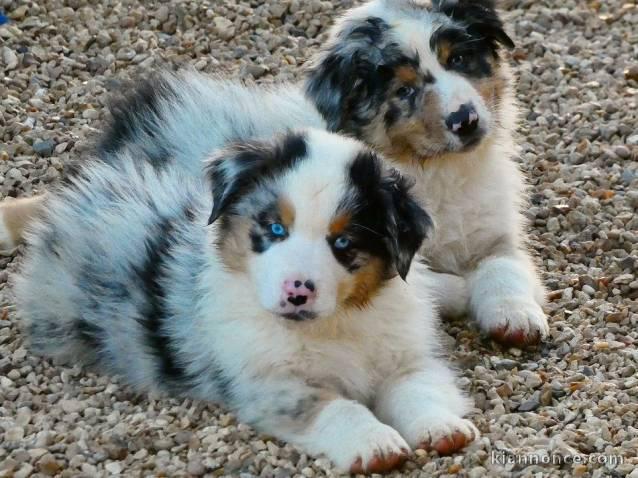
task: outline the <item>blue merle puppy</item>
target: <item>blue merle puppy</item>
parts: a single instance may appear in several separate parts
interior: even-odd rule
[[[454,374],[439,355],[436,317],[420,265],[410,265],[431,226],[430,218],[410,194],[411,183],[358,141],[313,129],[288,133],[271,140],[244,140],[217,151],[203,166],[204,175],[192,175],[158,148],[156,156],[130,145],[88,162],[59,189],[48,194],[46,211],[31,225],[25,262],[14,289],[34,352],[64,361],[79,362],[116,375],[138,390],[154,390],[221,403],[257,429],[293,443],[312,454],[324,454],[340,469],[355,472],[380,472],[400,466],[412,448],[433,448],[445,454],[463,447],[477,436],[477,429],[462,416],[469,411],[469,402],[456,386]]]

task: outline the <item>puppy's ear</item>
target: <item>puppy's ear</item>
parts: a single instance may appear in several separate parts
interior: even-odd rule
[[[514,48],[515,44],[505,31],[503,24],[496,10],[496,6],[494,0],[439,0],[434,2],[435,9],[448,16],[452,19],[465,25],[467,32],[472,36],[484,38],[490,42],[493,49],[497,49],[498,43],[510,49]]]
[[[365,121],[365,116],[374,106],[374,93],[383,87],[388,75],[378,74],[384,68],[403,57],[396,43],[392,42],[388,33],[391,27],[380,18],[370,17],[361,19],[346,19],[334,27],[332,38],[316,58],[310,62],[305,85],[305,93],[314,103],[327,122],[331,131],[341,130],[349,131],[348,122],[356,124],[357,120]]]
[[[390,199],[389,214],[389,227],[391,250],[396,269],[401,278],[405,280],[409,271],[412,261],[433,226],[433,222],[429,214],[423,209],[410,192],[415,181],[401,175],[396,169],[390,169],[389,174],[382,180],[382,187],[387,193]]]
[[[233,208],[240,199],[260,185],[293,167],[307,152],[307,145],[305,135],[300,133],[289,132],[273,141],[253,141],[233,144],[222,150],[209,161],[206,173],[211,183],[213,199],[213,207],[208,224],[214,223],[221,215],[237,213]]]

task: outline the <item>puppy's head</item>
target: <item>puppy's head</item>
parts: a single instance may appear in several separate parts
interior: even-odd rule
[[[233,145],[221,152],[209,165],[214,205],[209,221],[216,224],[216,241],[219,254],[225,266],[235,272],[248,275],[262,307],[284,318],[299,320],[332,315],[337,309],[366,306],[386,281],[398,275],[405,279],[413,256],[419,248],[431,224],[430,218],[409,193],[410,183],[397,172],[386,167],[379,157],[356,141],[325,132],[311,130],[306,132],[291,132],[271,142],[252,142]]]
[[[441,0],[437,1],[393,0],[375,0],[349,12],[333,29],[331,38],[326,47],[310,66],[306,90],[328,122],[330,129],[352,134],[396,159],[427,159],[471,150],[495,132],[500,123],[508,119],[502,105],[509,77],[499,57],[499,46],[513,47],[494,8],[494,2],[489,0]]]

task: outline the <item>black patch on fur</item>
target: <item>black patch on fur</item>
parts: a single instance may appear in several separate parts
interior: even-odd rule
[[[80,339],[93,353],[98,355],[103,346],[105,337],[105,333],[103,329],[83,319],[79,319],[75,321],[75,328]]]
[[[126,145],[134,143],[143,148],[144,155],[154,167],[160,167],[165,164],[170,153],[163,145],[163,140],[153,141],[162,136],[161,125],[163,121],[160,107],[162,103],[170,101],[174,103],[180,99],[167,80],[159,74],[146,79],[139,80],[129,93],[123,94],[121,98],[114,100],[110,106],[111,120],[107,126],[98,147],[98,154],[101,159],[108,162],[112,155]],[[145,145],[135,139],[142,137],[150,143]]]
[[[165,331],[166,323],[170,318],[170,314],[166,307],[166,291],[164,290],[165,268],[170,260],[171,250],[175,243],[173,222],[169,218],[164,218],[156,225],[155,234],[146,241],[146,256],[142,265],[134,269],[137,276],[141,281],[141,290],[145,296],[145,303],[142,309],[140,322],[146,333],[146,344],[149,350],[155,357],[159,363],[158,371],[161,379],[168,379],[175,382],[183,381],[188,377],[185,368],[178,358],[175,344],[171,343],[171,336]]]
[[[164,288],[169,279],[166,268],[171,260],[172,250],[180,240],[179,231],[185,221],[191,221],[196,217],[191,206],[185,206],[181,215],[174,218],[164,218],[158,222],[154,230],[155,234],[146,241],[146,256],[142,266],[132,268],[136,279],[140,280],[140,288],[145,300],[141,310],[140,322],[145,331],[146,345],[158,362],[158,378],[162,387],[180,395],[185,395],[189,387],[201,382],[207,382],[205,377],[214,382],[222,400],[227,403],[231,403],[234,394],[232,389],[233,381],[216,361],[212,360],[201,370],[188,371],[186,360],[180,357],[178,347],[166,329],[167,322],[171,317],[166,303],[168,291]],[[200,263],[192,270],[193,282],[207,265]],[[189,244],[195,251],[197,244]]]
[[[385,173],[380,158],[370,150],[358,154],[350,166],[349,178],[353,194],[343,199],[340,211],[352,214],[350,224],[344,234],[351,239],[352,246],[344,250],[334,248],[334,238],[329,237],[328,241],[337,260],[352,273],[362,265],[358,263],[359,256],[362,252],[382,259],[388,266],[387,274],[392,275],[395,270],[405,280],[412,260],[432,226],[431,217],[418,205],[409,192],[412,184],[396,170],[392,169]]]
[[[430,40],[430,46],[435,52],[439,43],[446,43],[451,48],[451,52],[448,58],[448,62],[443,66],[450,70],[453,70],[459,73],[476,78],[483,78],[491,76],[492,72],[492,66],[489,59],[497,55],[488,40],[475,38],[468,34],[467,31],[457,26],[442,27],[433,34]],[[457,64],[451,61],[454,57],[463,58],[462,62]]]
[[[233,207],[238,200],[254,189],[264,185],[293,167],[307,155],[307,146],[304,134],[290,132],[273,141],[256,141],[239,143],[226,148],[221,157],[212,162],[209,166],[207,173],[212,185],[213,207],[209,220],[209,225],[224,214],[235,215],[241,214]]]
[[[306,94],[315,104],[327,122],[329,131],[341,131],[360,136],[362,127],[370,123],[389,94],[388,85],[392,81],[394,68],[400,65],[419,66],[418,54],[411,57],[402,52],[399,45],[389,37],[390,26],[377,16],[351,22],[324,51],[319,57],[319,61],[310,68],[305,87]]]
[[[384,123],[387,128],[392,126],[401,116],[401,108],[394,104],[391,104],[388,109],[384,117]]]
[[[293,407],[287,410],[287,415],[293,420],[297,421],[301,420],[305,422],[307,417],[311,416],[315,412],[315,408],[316,408],[320,401],[320,395],[313,393],[302,398],[298,399]]]
[[[444,14],[449,17],[465,29],[466,34],[474,40],[481,40],[484,48],[496,57],[499,43],[508,48],[514,48],[514,43],[504,30],[503,24],[496,11],[494,0],[439,0],[434,2],[436,10]]]

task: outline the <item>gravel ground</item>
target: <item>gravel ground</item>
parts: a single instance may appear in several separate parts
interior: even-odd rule
[[[532,183],[530,215],[533,245],[542,261],[550,294],[551,340],[533,351],[501,350],[461,322],[447,324],[453,356],[461,368],[463,385],[477,400],[472,418],[484,436],[464,453],[446,459],[423,453],[413,458],[397,476],[623,476],[638,477],[638,350],[638,215],[638,7],[630,0],[505,0],[509,27],[519,44],[512,61],[520,77],[518,96],[522,106],[522,165]],[[14,21],[0,28],[0,196],[27,196],[44,189],[63,174],[66,161],[84,151],[103,118],[109,92],[138,71],[168,62],[265,82],[298,77],[301,63],[320,46],[326,26],[352,1],[305,0],[231,0],[148,2],[117,0],[43,0],[35,2],[0,0],[0,6]],[[314,460],[294,448],[256,433],[213,405],[134,394],[113,379],[55,365],[29,355],[19,332],[6,281],[9,272],[16,267],[20,255],[0,260],[0,372],[0,477],[53,476],[270,476],[334,476],[325,460]],[[493,464],[490,454],[497,449],[516,454],[605,454],[625,457],[620,466],[573,463],[529,466]]]

